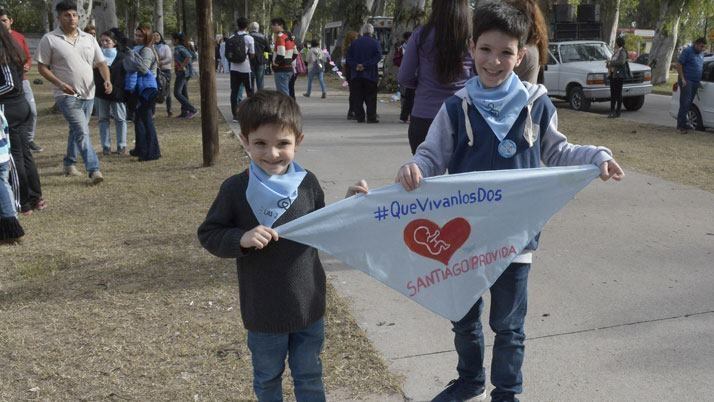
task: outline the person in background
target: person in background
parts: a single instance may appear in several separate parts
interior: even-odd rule
[[[248,34],[247,29],[249,23],[245,17],[240,17],[236,20],[237,30],[228,40],[230,41],[237,37],[242,37],[245,50],[245,58],[241,63],[230,62],[230,98],[231,110],[234,122],[238,123],[237,116],[238,105],[242,99],[239,92],[242,87],[245,90],[248,97],[252,96],[253,92],[251,82],[251,60],[255,58],[255,53],[254,42],[252,36]]]
[[[37,52],[38,71],[42,76],[56,87],[54,92],[55,100],[69,125],[67,152],[63,162],[65,176],[78,176],[82,174],[75,167],[78,150],[82,156],[91,184],[98,184],[105,180],[99,168],[99,161],[92,145],[89,130],[89,120],[93,105],[95,90],[93,68],[97,67],[104,81],[104,93],[111,93],[113,88],[111,83],[109,69],[98,43],[94,37],[78,29],[78,19],[77,4],[72,0],[63,0],[55,6],[59,23],[58,28],[44,35],[40,41]]]
[[[689,130],[694,128],[688,123],[688,116],[691,105],[699,87],[700,87],[703,73],[703,53],[707,43],[705,38],[702,37],[695,40],[693,44],[682,51],[675,66],[678,73],[678,83],[680,90],[680,99],[677,123],[677,128],[682,134],[686,134]]]
[[[289,96],[294,99],[296,99],[295,92],[295,84],[299,76],[298,63],[304,63],[302,57],[297,57],[303,49],[302,50],[301,45],[296,45],[296,51],[293,58],[291,63],[292,71],[292,75],[289,82]],[[287,32],[289,40],[294,42],[294,38],[291,32]],[[304,68],[304,65],[300,68]]]
[[[358,123],[365,123],[365,110],[362,104],[366,105],[366,121],[369,123],[378,123],[377,114],[377,94],[378,72],[378,64],[382,57],[382,51],[379,42],[371,37],[374,33],[374,27],[368,23],[363,25],[361,32],[362,36],[354,41],[350,46],[347,52],[346,60],[351,69],[350,75],[351,79],[350,84],[354,86],[351,90],[355,92],[354,105],[355,117]]]
[[[416,89],[402,86],[400,87],[401,93],[400,99],[401,99],[400,121],[403,123],[408,123],[410,114],[413,107],[414,101],[415,90]],[[413,32],[404,32],[402,38],[402,42],[395,45],[396,47],[393,59],[393,63],[396,67],[400,67],[402,62],[407,43]]]
[[[271,19],[271,29],[273,33],[274,44],[274,48],[272,66],[276,90],[290,96],[290,82],[294,73],[292,60],[297,57],[297,52],[295,44],[290,35],[285,32],[285,20],[280,17]]]
[[[627,73],[627,52],[624,47],[625,43],[624,38],[620,36],[615,39],[615,49],[611,58],[607,61],[607,65],[609,74],[610,88],[610,112],[608,116],[610,118],[616,118],[620,117],[622,104],[622,89]]]
[[[11,160],[9,130],[9,126],[5,117],[2,111],[0,111],[0,244],[16,244],[25,233],[18,219],[16,205],[15,195],[12,188],[10,172],[11,170]]]
[[[350,31],[345,34],[342,46],[342,52],[343,56],[341,64],[342,70],[345,80],[348,84],[348,90],[349,94],[348,101],[348,106],[347,119],[352,121],[355,117],[354,106],[355,97],[352,84],[351,83],[351,67],[347,63],[346,55],[352,43],[359,37],[359,33],[355,31]]]
[[[319,42],[314,38],[311,42],[311,46],[308,52],[307,57],[308,78],[307,85],[307,92],[302,95],[306,97],[310,97],[313,78],[317,75],[322,93],[322,99],[326,98],[326,87],[324,81],[324,72],[326,64],[326,60],[323,51],[319,46]]]
[[[129,152],[131,156],[137,157],[139,161],[149,161],[161,158],[160,149],[152,111],[155,103],[156,91],[156,76],[159,64],[159,58],[154,46],[153,29],[147,24],[141,24],[136,29],[134,35],[134,52],[138,53],[141,60],[138,73],[137,86],[132,95],[137,101],[134,118],[135,130],[135,148]]]
[[[230,63],[227,59],[225,54],[226,40],[227,36],[228,38],[228,34],[223,34],[219,47],[219,52],[221,64],[220,71],[221,72],[225,74],[228,74],[230,70]]]
[[[174,97],[181,103],[181,114],[177,117],[190,119],[194,117],[198,110],[190,103],[188,96],[188,88],[187,90],[188,81],[193,74],[193,68],[192,63],[193,55],[187,42],[187,39],[183,33],[175,33],[172,35],[174,44],[174,70],[176,75],[174,89]]]
[[[23,67],[23,71],[22,82],[24,95],[29,104],[31,115],[31,121],[32,127],[28,137],[29,145],[29,149],[33,152],[42,152],[43,148],[36,144],[34,140],[35,139],[37,118],[37,109],[31,85],[27,75],[32,65],[32,58],[24,35],[12,29],[13,20],[6,9],[0,8],[0,21],[7,29],[13,38],[21,47],[26,57],[26,61]]]
[[[541,70],[541,66],[547,64],[548,30],[542,11],[535,0],[509,0],[510,4],[520,9],[524,14],[529,16],[531,21],[531,26],[526,44],[526,48],[527,52],[522,61],[514,70],[521,80],[536,84],[540,82],[539,78]]]
[[[270,50],[270,45],[268,39],[263,34],[259,32],[259,24],[256,22],[251,22],[248,27],[249,33],[253,39],[254,43],[255,57],[251,61],[251,67],[252,73],[251,78],[254,92],[264,89],[264,79],[266,59],[265,53]]]
[[[104,155],[111,155],[110,116],[114,118],[116,130],[116,153],[120,155],[127,155],[127,133],[126,110],[126,96],[123,88],[124,78],[126,74],[122,64],[126,49],[118,49],[119,41],[113,31],[106,31],[100,35],[100,44],[104,56],[109,66],[113,91],[109,95],[100,91],[96,94],[95,105],[98,114],[100,138]],[[103,86],[103,79],[96,68],[94,73],[95,83],[99,87]]]
[[[159,58],[159,71],[165,75],[167,79],[166,81],[168,86],[170,86],[172,76],[173,62],[173,53],[170,47],[166,43],[161,33],[155,30],[153,33],[154,46]],[[171,96],[167,96],[165,101],[167,114],[168,118],[173,116],[172,109],[172,100]],[[168,93],[170,93],[170,89],[167,89]]]
[[[39,175],[28,142],[28,133],[31,128],[31,115],[28,103],[24,96],[21,81],[25,60],[23,51],[7,30],[4,24],[0,24],[0,109],[7,120],[8,125],[7,136],[19,186],[19,199],[22,215],[30,215],[35,210],[44,210],[48,204],[43,200]]]
[[[221,35],[216,35],[215,42],[214,54],[215,62],[215,69],[217,73],[220,73],[222,68],[221,64],[220,53],[220,46],[224,39]]]
[[[452,95],[464,86],[467,80],[473,76],[473,60],[468,52],[468,41],[471,26],[469,2],[465,0],[456,0],[452,1],[432,1],[432,12],[426,25],[416,28],[408,42],[400,68],[398,78],[400,85],[409,88],[415,88],[414,106],[411,113],[408,134],[412,155],[424,140],[431,124],[445,99]]]

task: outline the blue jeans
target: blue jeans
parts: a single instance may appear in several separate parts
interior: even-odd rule
[[[309,70],[308,74],[307,89],[306,94],[309,96],[311,93],[312,81],[315,76],[318,76],[319,81],[322,93],[326,92],[324,80],[324,73],[322,69],[312,68],[314,69]]]
[[[530,265],[514,263],[507,268],[490,289],[491,301],[489,324],[495,335],[491,368],[491,381],[495,388],[491,394],[493,401],[502,400],[513,400],[514,396],[522,392],[522,374],[521,369],[524,357],[524,326],[527,307],[527,281]],[[452,322],[455,335],[454,342],[458,357],[457,370],[460,378],[485,384],[485,370],[483,366],[484,354],[484,338],[480,316],[483,302],[481,297],[467,314],[459,322]]]
[[[293,72],[289,71],[275,71],[274,76],[275,86],[277,91],[289,96],[290,95],[289,86],[291,78],[292,78]]]
[[[92,146],[89,129],[89,123],[94,101],[93,99],[82,99],[72,96],[63,96],[56,99],[59,108],[62,112],[69,125],[69,132],[67,148],[67,152],[64,161],[64,166],[70,166],[76,164],[78,151],[81,154],[87,173],[90,174],[95,171],[99,170],[99,161],[95,152]]]
[[[177,71],[176,74],[174,90],[174,97],[180,102],[181,106],[181,111],[183,115],[188,112],[192,113],[196,113],[196,109],[190,102],[188,98],[187,85],[189,78],[185,71]]]
[[[679,129],[688,128],[687,116],[690,109],[698,88],[700,86],[700,82],[696,82],[688,81],[686,86],[682,86],[681,80],[679,81],[680,95],[680,102],[677,121],[677,128]]]
[[[251,74],[251,79],[253,87],[253,91],[256,92],[260,90],[264,89],[264,77],[265,69],[262,61],[256,68],[252,70],[254,74]]]
[[[17,216],[17,211],[15,205],[12,188],[9,182],[10,174],[10,160],[4,163],[0,163],[0,218],[12,218]]]
[[[145,99],[140,95],[134,115],[135,131],[135,147],[133,155],[138,157],[140,161],[146,161],[158,159],[161,155],[158,140],[157,134],[153,118],[152,110],[155,105],[154,98],[150,100]]]
[[[110,121],[110,113],[114,117],[116,130],[116,142],[118,148],[126,148],[127,144],[126,104],[121,102],[114,102],[100,98],[96,98],[95,102],[99,123],[100,138],[103,150],[111,150]]]
[[[295,396],[298,402],[306,401],[313,402],[325,401],[325,395],[322,377],[322,367],[320,355],[324,340],[324,319],[322,318],[301,331],[289,333],[263,333],[248,331],[248,346],[252,355],[254,380],[253,381],[254,390],[259,401],[282,401],[282,377],[285,367],[285,359],[287,355],[293,379]]]

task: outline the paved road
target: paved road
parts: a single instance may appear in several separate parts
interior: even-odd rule
[[[711,400],[714,389],[714,290],[714,194],[629,171],[623,184],[593,182],[547,224],[530,276],[526,358],[524,368],[524,401],[594,401]],[[332,284],[351,302],[356,319],[388,363],[391,370],[405,376],[404,393],[409,400],[430,400],[455,374],[456,361],[450,324],[367,276],[341,264],[328,255],[322,255]],[[396,105],[379,103],[380,125],[365,125],[345,120],[346,97],[332,92],[325,98],[298,99],[305,116],[305,140],[298,154],[298,161],[315,172],[325,189],[328,204],[341,198],[347,186],[362,177],[374,188],[391,182],[398,167],[410,157],[405,125],[399,123]],[[227,113],[227,78],[221,77],[219,99]],[[303,92],[304,79],[298,80],[298,94]],[[487,333],[487,345],[492,346],[492,336]]]
[[[669,105],[671,96],[667,96],[655,94],[650,94],[645,96],[645,105],[638,111],[631,112],[626,110],[623,105],[622,118],[643,123],[655,124],[670,127],[676,127],[676,122],[675,118],[671,117],[669,113]],[[610,106],[609,102],[602,102],[592,103],[591,108],[589,112],[604,115],[609,114]],[[565,101],[556,101],[555,103],[560,107],[569,107]]]

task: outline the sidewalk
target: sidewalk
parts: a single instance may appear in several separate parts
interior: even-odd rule
[[[530,277],[523,401],[597,401],[710,400],[714,390],[714,276],[714,194],[627,170],[626,181],[617,184],[593,182],[549,222],[544,231]],[[430,400],[455,376],[456,356],[450,324],[364,274],[345,266],[328,255],[321,255],[332,284],[352,304],[355,318],[390,365],[390,369],[405,377],[404,395],[414,401]],[[398,104],[379,103],[380,124],[368,125],[346,120],[347,92],[329,90],[327,99],[301,97],[307,81],[301,76],[295,88],[304,117],[305,138],[297,160],[317,175],[326,193],[327,204],[343,198],[347,186],[364,177],[373,188],[392,183],[398,167],[410,158],[406,125],[398,121]],[[218,101],[223,114],[230,123],[228,76],[218,74]],[[492,334],[486,330],[487,353],[485,367],[489,366]],[[274,88],[272,80],[266,76],[266,88]],[[232,130],[239,132],[238,124],[231,124]]]

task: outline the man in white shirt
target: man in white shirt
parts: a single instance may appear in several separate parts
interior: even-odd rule
[[[252,96],[253,92],[251,85],[251,69],[250,60],[255,57],[254,39],[247,33],[248,21],[245,17],[241,17],[236,20],[238,30],[229,40],[237,36],[242,36],[246,49],[246,55],[245,60],[240,63],[231,62],[230,64],[231,108],[233,116],[233,122],[238,122],[237,117],[237,107],[241,100],[239,92],[242,85],[248,96]]]
[[[72,0],[64,0],[56,5],[59,27],[43,36],[37,50],[38,72],[55,86],[54,96],[57,104],[69,124],[69,131],[67,151],[64,161],[64,173],[68,176],[82,175],[75,166],[79,150],[91,183],[98,184],[104,179],[99,169],[99,161],[92,145],[89,133],[89,121],[93,105],[95,90],[93,68],[97,67],[104,81],[104,91],[108,94],[112,92],[109,68],[97,41],[93,36],[78,29],[78,16],[76,3]]]

